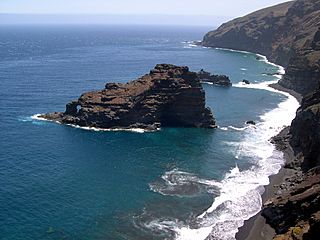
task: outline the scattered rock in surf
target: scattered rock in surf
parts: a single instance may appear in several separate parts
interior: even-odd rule
[[[180,67],[168,64],[158,64],[150,73],[143,76],[136,80],[124,84],[118,83],[107,83],[104,90],[90,92],[82,94],[79,99],[71,102],[66,105],[66,111],[45,114],[40,116],[45,119],[67,124],[77,125],[83,127],[92,127],[104,129],[125,129],[140,128],[151,131],[156,130],[160,127],[183,127],[212,128],[216,127],[215,120],[210,109],[205,106],[205,93],[195,72],[191,72],[187,66]]]
[[[262,74],[265,75],[270,76],[279,75],[285,75],[282,73],[277,72],[271,73],[266,72]]]
[[[255,121],[251,120],[247,121],[246,120],[246,124],[251,125],[256,125]]]
[[[197,74],[198,77],[201,82],[205,82],[212,83],[216,85],[229,87],[233,85],[232,84],[229,77],[225,75],[219,75],[211,74],[210,72],[204,71],[202,68]]]
[[[242,83],[246,84],[250,84],[250,81],[245,79],[244,80],[243,78]]]

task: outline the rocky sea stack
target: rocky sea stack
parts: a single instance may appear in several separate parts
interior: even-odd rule
[[[228,87],[232,86],[232,84],[228,76],[224,75],[219,75],[211,74],[210,72],[204,71],[202,68],[197,74],[197,75],[199,79],[202,83],[211,83],[220,86]]]
[[[71,102],[67,104],[65,112],[58,112],[46,114],[39,116],[46,119],[66,124],[107,129],[122,128],[120,129],[141,128],[148,130],[155,130],[161,127],[183,127],[212,128],[216,127],[215,120],[210,109],[205,106],[205,93],[195,72],[191,72],[186,66],[181,67],[168,64],[158,64],[150,73],[143,76],[136,80],[124,84],[118,83],[107,83],[104,90],[90,92],[82,94],[79,99]]]
[[[286,67],[286,73],[279,82],[278,88],[283,89],[300,94],[303,98],[295,118],[292,122],[291,127],[286,129],[286,133],[276,137],[272,140],[289,156],[285,165],[286,170],[294,173],[287,177],[276,189],[277,196],[267,201],[261,213],[266,219],[267,223],[275,229],[277,236],[273,239],[319,239],[320,229],[320,0],[297,0],[284,3],[257,11],[248,15],[223,24],[217,29],[206,34],[202,42],[203,46],[212,47],[228,48],[253,52],[265,55],[272,61]]]

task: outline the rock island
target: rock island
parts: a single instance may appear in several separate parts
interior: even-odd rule
[[[150,73],[127,83],[107,83],[104,90],[88,92],[81,95],[79,99],[71,102],[67,104],[65,112],[55,112],[42,115],[39,117],[65,124],[71,124],[86,127],[92,127],[106,129],[121,129],[140,128],[151,131],[163,127],[181,127],[212,128],[216,127],[215,120],[210,109],[205,106],[205,93],[202,87],[199,79],[196,73],[189,71],[189,68],[185,66],[176,66],[168,64],[158,64]]]

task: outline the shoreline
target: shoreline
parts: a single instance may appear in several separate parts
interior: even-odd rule
[[[73,124],[68,124],[62,123],[59,121],[48,119],[42,117],[40,116],[44,114],[35,114],[31,116],[31,119],[39,121],[45,121],[63,125],[68,126],[73,128],[77,128],[82,130],[100,132],[123,132],[142,133],[147,133],[159,131],[162,129],[160,128],[158,128],[154,130],[149,130],[141,128],[123,128],[119,127],[111,128],[102,128],[81,126]]]
[[[261,211],[256,215],[245,221],[243,226],[239,228],[235,238],[238,240],[271,240],[275,235],[275,231],[271,226],[267,224],[265,218],[261,215]],[[281,149],[279,149],[283,154],[284,164],[276,175],[269,176],[270,182],[268,185],[264,186],[265,190],[261,197],[262,197],[262,208],[266,201],[277,196],[276,191],[278,186],[286,181],[285,179],[293,175],[296,171],[283,167],[294,158],[294,154],[293,150],[290,145],[286,141],[285,146],[281,146]],[[270,87],[280,91],[288,93],[295,98],[301,105],[302,97],[299,93],[292,90],[286,88],[277,83],[269,85]],[[290,126],[288,126],[283,129],[276,135],[273,137],[282,138],[288,135]],[[278,144],[274,143],[276,149]]]
[[[279,91],[288,93],[295,98],[296,98],[296,99],[299,103],[300,104],[301,104],[302,98],[303,98],[301,94],[298,93],[293,90],[286,88],[282,86],[278,83],[273,83],[275,84],[270,84],[269,86],[274,89]]]
[[[279,151],[283,153],[283,164],[279,172],[274,175],[269,176],[269,184],[263,187],[265,190],[261,197],[262,199],[262,203],[261,210],[257,214],[253,216],[249,219],[244,221],[244,225],[238,229],[235,238],[237,240],[271,240],[275,236],[275,232],[273,228],[267,224],[265,218],[261,216],[261,211],[266,201],[276,196],[277,187],[281,184],[286,181],[285,179],[293,175],[295,171],[283,167],[294,158],[294,154],[292,148],[286,141],[284,146],[278,146],[282,149],[278,149],[277,143],[273,143],[275,147]],[[280,79],[275,83],[270,84],[267,86],[275,90],[286,93],[290,95],[296,99],[301,106],[302,95],[290,89],[281,86],[278,82]],[[256,53],[225,48],[214,48],[220,50],[238,52],[255,54],[256,56],[260,57],[262,61],[264,61],[268,64],[279,67],[279,72],[281,75],[285,74],[285,69],[280,65],[270,62],[267,57]],[[290,126],[287,126],[274,136],[271,138],[284,138],[288,134]]]

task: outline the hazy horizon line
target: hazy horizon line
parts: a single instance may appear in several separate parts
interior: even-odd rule
[[[180,15],[166,14],[87,14],[89,13],[81,14],[77,13],[71,14],[57,13],[59,14],[46,14],[16,13],[18,14],[10,13],[0,13],[0,25],[25,24],[89,24],[108,24],[121,25],[125,24],[136,25],[168,25],[191,26],[216,26],[233,18],[229,16],[196,15],[186,15],[178,14]]]

